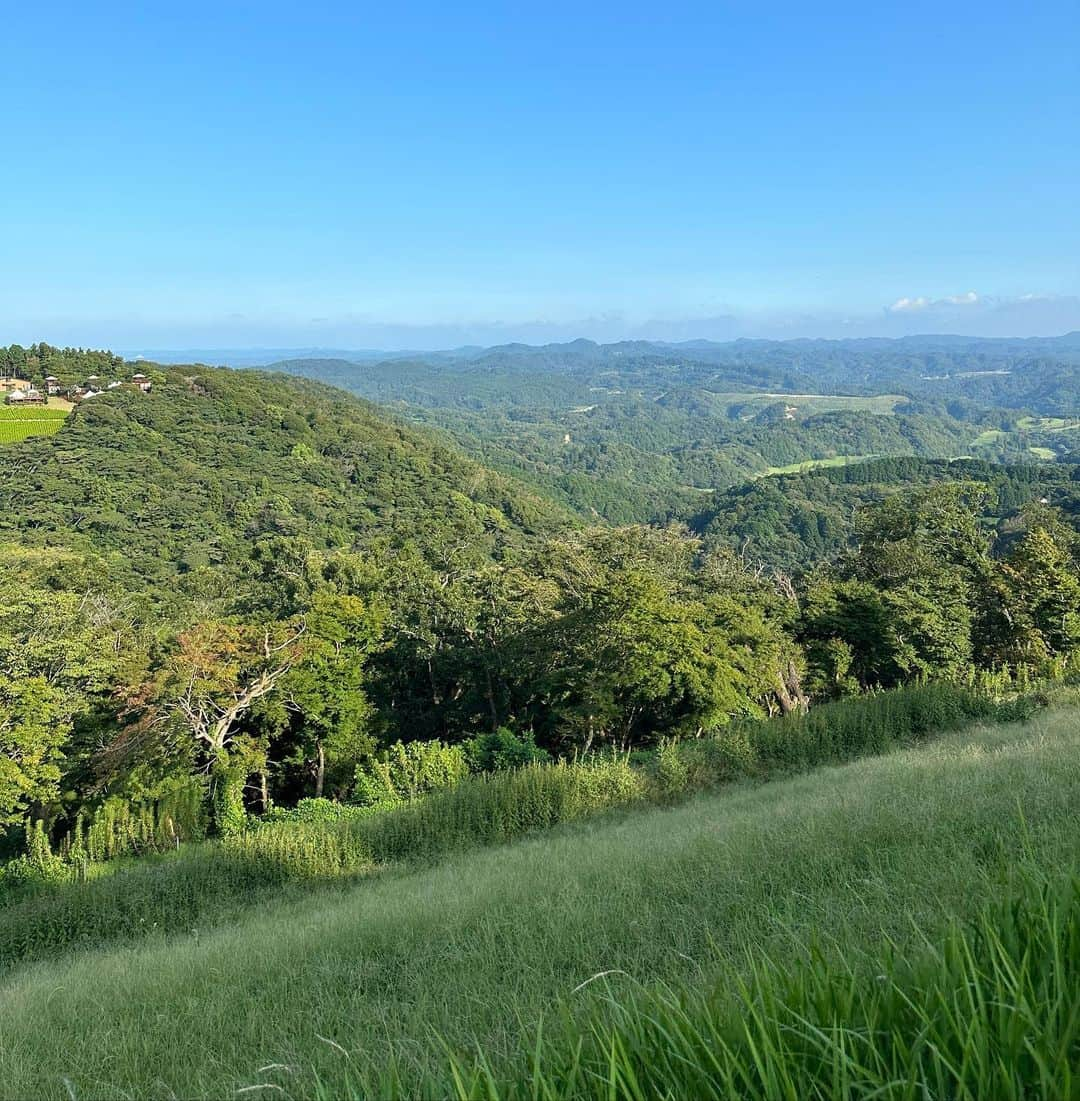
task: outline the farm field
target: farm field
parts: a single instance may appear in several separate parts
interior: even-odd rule
[[[32,436],[51,435],[57,432],[63,425],[71,406],[65,402],[65,408],[58,408],[54,405],[24,409],[7,406],[0,406],[0,444],[16,442]]]
[[[1080,830],[1073,809],[1080,794],[1080,713],[1057,708],[1022,724],[974,727],[917,748],[756,787],[744,786],[675,807],[621,814],[504,847],[452,856],[430,868],[401,867],[347,887],[284,897],[227,928],[77,954],[9,972],[0,995],[0,1096],[17,1097],[240,1096],[457,1096],[447,1052],[467,1067],[482,1051],[502,1094],[530,1095],[530,1058],[543,1017],[545,1050],[559,1068],[569,1032],[662,981],[689,994],[746,977],[749,947],[796,974],[813,947],[854,975],[876,975],[885,937],[914,950],[1012,882],[1005,863],[1066,875],[1075,869]],[[646,1080],[641,1092],[616,1089],[609,1096],[655,1096],[663,1083]]]

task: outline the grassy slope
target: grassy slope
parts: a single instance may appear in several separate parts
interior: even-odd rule
[[[1073,867],[1080,831],[1073,809],[1080,794],[1080,712],[1057,710],[1024,725],[976,729],[928,746],[786,781],[700,799],[674,810],[628,814],[508,847],[458,856],[426,871],[392,874],[310,902],[286,902],[229,930],[22,968],[0,988],[0,1088],[3,1096],[67,1096],[66,1076],[79,1097],[166,1094],[221,1096],[259,1082],[279,1082],[293,1097],[313,1094],[316,1072],[333,1092],[349,1074],[354,1081],[396,1059],[415,1092],[424,1069],[441,1073],[443,1060],[433,1029],[461,1049],[476,1035],[496,1060],[515,1051],[521,1036],[557,998],[585,1011],[603,983],[573,994],[579,983],[613,967],[642,980],[700,980],[718,957],[737,960],[747,944],[764,947],[780,962],[798,954],[814,932],[838,942],[853,965],[878,951],[882,929],[904,941],[914,921],[931,933],[950,915],[969,913],[987,893],[1002,859],[1025,839],[1047,867]],[[273,1062],[293,1069],[258,1071]]]
[[[807,472],[817,469],[839,467],[870,461],[878,456],[871,455],[841,455],[830,458],[806,460],[778,467],[769,467],[764,471],[762,476],[770,476],[780,474],[795,474]]]

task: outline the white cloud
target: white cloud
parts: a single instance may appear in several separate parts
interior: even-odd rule
[[[926,296],[910,297],[901,297],[888,307],[888,312],[895,313],[908,313],[946,306],[958,306],[975,305],[981,301],[980,297],[974,290],[961,294],[948,296],[938,299],[932,299]]]
[[[888,307],[889,312],[898,313],[916,311],[927,308],[930,304],[930,300],[925,297],[909,298],[911,297],[901,297]]]

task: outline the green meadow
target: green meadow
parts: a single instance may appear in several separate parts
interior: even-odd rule
[[[0,996],[0,1088],[3,1097],[284,1096],[716,1096],[1066,1096],[1068,1066],[1075,1065],[1080,998],[1067,983],[1048,1007],[1018,1005],[1014,1023],[1042,1029],[1053,1050],[1031,1047],[1042,1062],[1013,1058],[1008,1073],[1027,1077],[1009,1092],[999,1058],[1013,1041],[993,1007],[964,1014],[959,1032],[933,1008],[944,997],[991,995],[1000,983],[1021,983],[1006,943],[984,968],[979,928],[1022,934],[1047,949],[1033,984],[1075,979],[1078,962],[1066,887],[1080,851],[1080,712],[1058,706],[1023,722],[973,726],[894,753],[763,783],[746,781],[671,807],[635,805],[506,844],[443,853],[438,860],[393,862],[359,878],[265,892],[230,921],[168,933],[152,930],[111,945],[89,937],[51,960],[10,966]],[[765,1077],[754,1073],[753,1038],[774,1043]],[[784,1014],[797,1012],[809,1041],[787,1045]],[[941,1044],[918,1048],[919,1013],[929,1014]],[[988,901],[1019,893],[1027,905],[987,914]],[[904,1010],[914,1031],[901,1046],[889,1026]],[[971,1063],[943,1070],[949,1036]],[[846,1041],[830,1031],[844,1005],[853,1031]],[[884,1079],[902,1072],[925,1078],[918,1091]],[[869,1013],[883,1030],[855,1033]],[[119,886],[111,905],[131,901]],[[964,979],[968,965],[985,989]]]
[[[871,455],[840,455],[827,458],[805,460],[782,466],[772,466],[762,472],[762,476],[803,473],[816,469],[841,467],[870,460],[877,456]]]

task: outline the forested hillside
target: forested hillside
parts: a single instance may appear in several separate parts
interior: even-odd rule
[[[457,527],[470,535],[486,533],[492,545],[515,534],[554,527],[567,520],[558,507],[342,393],[304,380],[204,368],[155,368],[153,393],[118,391],[77,407],[61,434],[46,440],[28,441],[3,453],[9,475],[0,486],[0,538],[18,539],[28,545],[60,546],[105,559],[111,573],[134,584],[177,585],[192,596],[250,576],[272,542],[299,537],[308,550],[349,550],[383,537],[390,546],[408,539],[424,543]]]
[[[487,465],[515,474],[581,514],[617,522],[655,522],[691,516],[702,508],[702,494],[726,489],[756,475],[893,455],[948,459],[964,456],[1017,463],[1069,459],[1080,445],[1076,395],[1080,388],[1080,339],[1041,342],[918,340],[888,341],[820,341],[597,345],[589,341],[535,348],[517,345],[384,361],[300,360],[275,363],[274,369],[325,380],[393,407],[414,422],[443,429],[455,444]]]
[[[602,750],[646,750],[742,721],[805,711],[820,701],[926,679],[976,683],[1065,675],[1080,651],[1080,541],[1073,526],[1071,468],[884,462],[759,481],[729,495],[724,508],[697,513],[698,535],[681,528],[589,526],[542,495],[340,391],[304,379],[200,367],[151,368],[152,393],[121,387],[78,405],[57,435],[5,445],[0,534],[6,542],[0,634],[2,734],[7,766],[0,778],[0,813],[16,846],[28,815],[65,846],[116,817],[170,825],[185,836],[233,830],[248,814],[322,795],[362,808],[412,795],[476,769]],[[810,414],[793,429],[829,436],[855,413]],[[638,420],[640,436],[674,446],[678,428],[658,415]],[[766,440],[788,426],[759,421],[742,428]],[[901,415],[868,413],[876,424],[903,425]]]
[[[788,571],[801,572],[857,546],[858,522],[863,509],[912,488],[959,481],[979,483],[987,488],[980,521],[1006,543],[1023,508],[1037,502],[1053,505],[1075,526],[1080,528],[1080,464],[1029,464],[1013,466],[968,459],[948,461],[911,458],[889,458],[752,480],[718,494],[703,511],[690,519],[690,526],[708,542],[737,547],[746,558]]]

